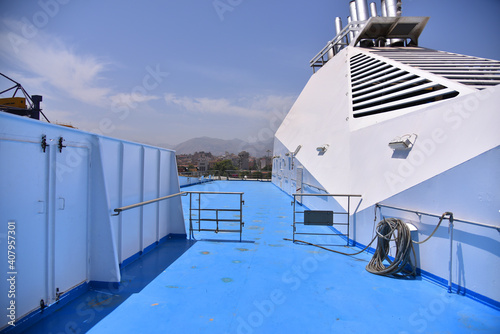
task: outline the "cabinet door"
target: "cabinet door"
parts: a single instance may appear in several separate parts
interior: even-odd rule
[[[16,313],[17,318],[39,307],[41,299],[48,300],[48,243],[48,174],[49,150],[44,153],[39,143],[33,143],[4,140],[0,140],[0,251],[1,257],[0,266],[2,275],[15,276],[15,297],[9,299],[7,294],[11,286],[4,277],[0,282],[0,290],[2,294],[0,301],[0,308],[5,311],[10,300],[15,298]],[[14,262],[8,264],[8,236],[9,222],[15,222],[11,225],[16,234],[10,236],[15,237]],[[0,328],[7,323],[8,318],[3,315],[0,319]]]
[[[63,148],[61,152],[56,152],[55,159],[55,166],[56,170],[55,177],[55,212],[54,269],[55,287],[61,293],[87,280],[88,258],[88,201],[89,185],[88,181],[89,167],[89,148],[68,146]]]

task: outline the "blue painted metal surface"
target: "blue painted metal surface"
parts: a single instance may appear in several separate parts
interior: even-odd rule
[[[166,240],[149,252],[137,258],[134,262],[122,267],[122,280],[118,287],[115,283],[92,282],[87,287],[87,291],[60,308],[56,305],[39,314],[34,315],[29,323],[14,327],[7,327],[4,333],[27,333],[31,334],[46,333],[85,333],[100,320],[109,314],[129,297],[139,292],[188,249],[192,246],[195,242],[174,236]]]
[[[373,275],[365,271],[365,266],[371,255],[365,254],[350,258],[307,246],[294,244],[282,239],[291,237],[291,198],[271,184],[245,181],[239,182],[231,181],[195,186],[192,190],[223,191],[245,191],[244,219],[245,223],[243,239],[251,242],[226,242],[235,239],[233,234],[199,234],[197,238],[223,239],[223,241],[199,241],[141,291],[132,295],[120,306],[91,329],[90,333],[124,332],[129,333],[162,333],[166,332],[203,333],[359,333],[375,332],[414,333],[431,332],[468,333],[477,331],[495,333],[500,330],[500,312],[463,296],[447,293],[445,289],[422,279],[401,280]],[[325,244],[332,240],[316,240]],[[223,201],[216,205],[224,206]],[[213,201],[220,200],[214,196]]]

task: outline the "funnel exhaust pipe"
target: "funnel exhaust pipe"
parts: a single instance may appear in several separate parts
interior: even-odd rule
[[[336,17],[335,21],[336,35],[339,35],[341,32],[343,28],[342,23],[342,21],[340,17]],[[339,45],[340,46],[336,46],[336,48],[335,52],[338,52],[340,50],[341,46]]]
[[[353,32],[351,30],[349,33],[349,43],[353,41],[354,37],[355,37]],[[348,16],[348,24],[350,25],[353,20],[352,20],[351,16]]]
[[[352,21],[358,21],[357,11],[356,7],[356,2],[355,0],[351,0],[349,5],[350,7],[350,16]]]
[[[387,11],[386,0],[381,0],[381,13],[382,17],[386,17],[388,16]]]
[[[336,36],[340,34],[343,28],[342,25],[342,21],[340,17],[336,17],[335,22]],[[338,45],[336,46],[335,47],[335,51],[332,47],[328,52],[328,59],[329,59],[333,58],[334,54],[338,52],[342,46]]]
[[[358,20],[361,21],[365,21],[369,19],[369,11],[368,7],[367,0],[355,0],[357,15]]]
[[[349,4],[350,8],[350,14],[351,14],[350,19],[351,21],[349,22],[353,22],[358,21],[357,11],[356,0],[351,0]],[[352,42],[356,37],[357,33],[351,32],[350,33],[350,42]],[[357,25],[356,26],[357,28]]]
[[[387,12],[387,16],[392,17],[397,17],[401,16],[402,12],[402,1],[400,0],[385,0],[386,4]]]
[[[402,1],[400,0],[385,0],[387,11],[387,16],[390,17],[400,17],[402,13]],[[390,46],[403,46],[404,44],[404,40],[400,39],[390,39],[387,41]]]
[[[342,19],[340,17],[336,17],[335,22],[336,34],[339,35],[343,28],[342,25]]]
[[[378,16],[376,4],[375,2],[371,2],[370,5],[371,18],[372,17],[376,17]]]

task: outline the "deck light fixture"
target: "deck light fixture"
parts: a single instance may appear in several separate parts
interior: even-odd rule
[[[416,134],[407,134],[400,137],[397,137],[390,141],[388,145],[391,149],[396,150],[411,150],[416,140],[417,136]]]
[[[323,155],[328,149],[329,148],[329,144],[325,144],[323,145],[316,148],[316,149],[319,153],[319,155]]]

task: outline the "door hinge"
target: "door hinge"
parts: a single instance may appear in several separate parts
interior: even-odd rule
[[[62,149],[67,146],[63,145],[64,139],[63,137],[60,137],[58,141],[58,144],[59,152],[62,153]]]
[[[46,135],[42,135],[41,144],[41,146],[44,154],[46,151],[46,147],[48,146],[47,143],[46,139]]]

